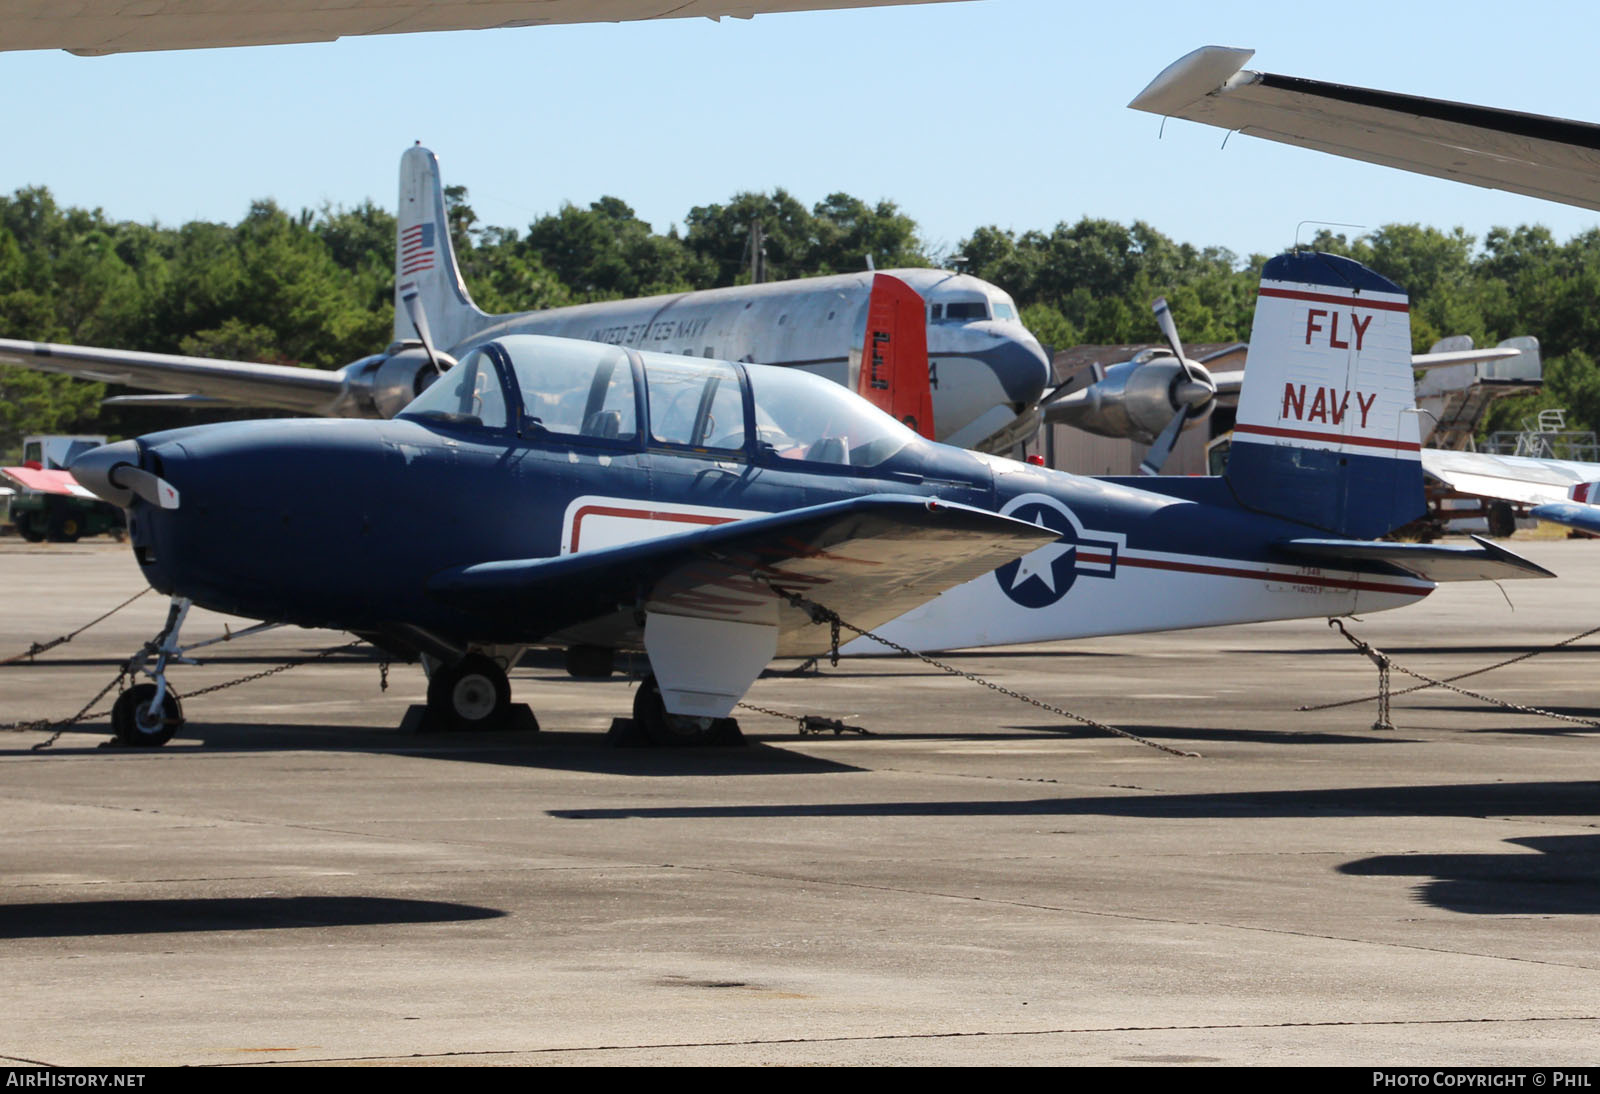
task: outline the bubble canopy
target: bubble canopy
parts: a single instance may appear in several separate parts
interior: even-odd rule
[[[798,369],[678,357],[608,345],[533,335],[507,335],[476,347],[401,412],[402,418],[493,431],[514,431],[526,439],[672,448],[727,455],[761,454],[770,459],[857,468],[876,468],[906,448],[923,444],[915,432],[838,384]]]

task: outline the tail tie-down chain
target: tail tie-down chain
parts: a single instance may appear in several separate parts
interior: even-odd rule
[[[1393,730],[1394,726],[1389,721],[1389,676],[1391,668],[1423,682],[1419,687],[1407,688],[1406,693],[1428,687],[1439,687],[1472,699],[1518,713],[1528,714],[1600,729],[1600,721],[1560,713],[1528,705],[1515,703],[1457,686],[1446,679],[1437,679],[1399,664],[1380,650],[1350,633],[1339,619],[1329,619],[1329,625],[1337,628],[1359,651],[1372,659],[1379,669],[1379,718],[1373,729]],[[1347,705],[1348,701],[1338,703],[1297,708],[1302,711],[1316,710],[1338,705]],[[1534,655],[1530,653],[1511,660],[1521,660]],[[1457,679],[1476,673],[1464,673],[1450,679]],[[1576,640],[1576,636],[1559,645]]]

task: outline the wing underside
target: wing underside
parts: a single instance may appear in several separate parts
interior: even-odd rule
[[[1138,110],[1185,119],[1345,157],[1592,209],[1600,209],[1600,126],[1589,123],[1253,71],[1243,68],[1253,51],[1212,46],[1196,50],[1171,65],[1128,105]]]
[[[580,642],[616,648],[641,649],[644,618],[650,613],[738,623],[777,624],[779,655],[810,655],[829,649],[830,631],[784,597],[792,593],[832,610],[857,627],[870,629],[1054,539],[1056,532],[982,510],[912,497],[877,495],[733,522],[701,531],[554,558],[491,562],[444,571],[428,583],[429,594],[482,620],[485,631],[507,642]]]

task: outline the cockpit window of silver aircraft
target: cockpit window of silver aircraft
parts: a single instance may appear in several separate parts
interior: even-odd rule
[[[918,439],[914,432],[841,386],[799,369],[747,366],[755,402],[758,443],[782,460],[796,460],[864,468],[876,467]]]

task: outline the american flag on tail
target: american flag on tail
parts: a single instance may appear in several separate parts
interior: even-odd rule
[[[432,268],[435,261],[435,224],[430,221],[404,228],[400,235],[400,272],[402,276],[410,276]]]

